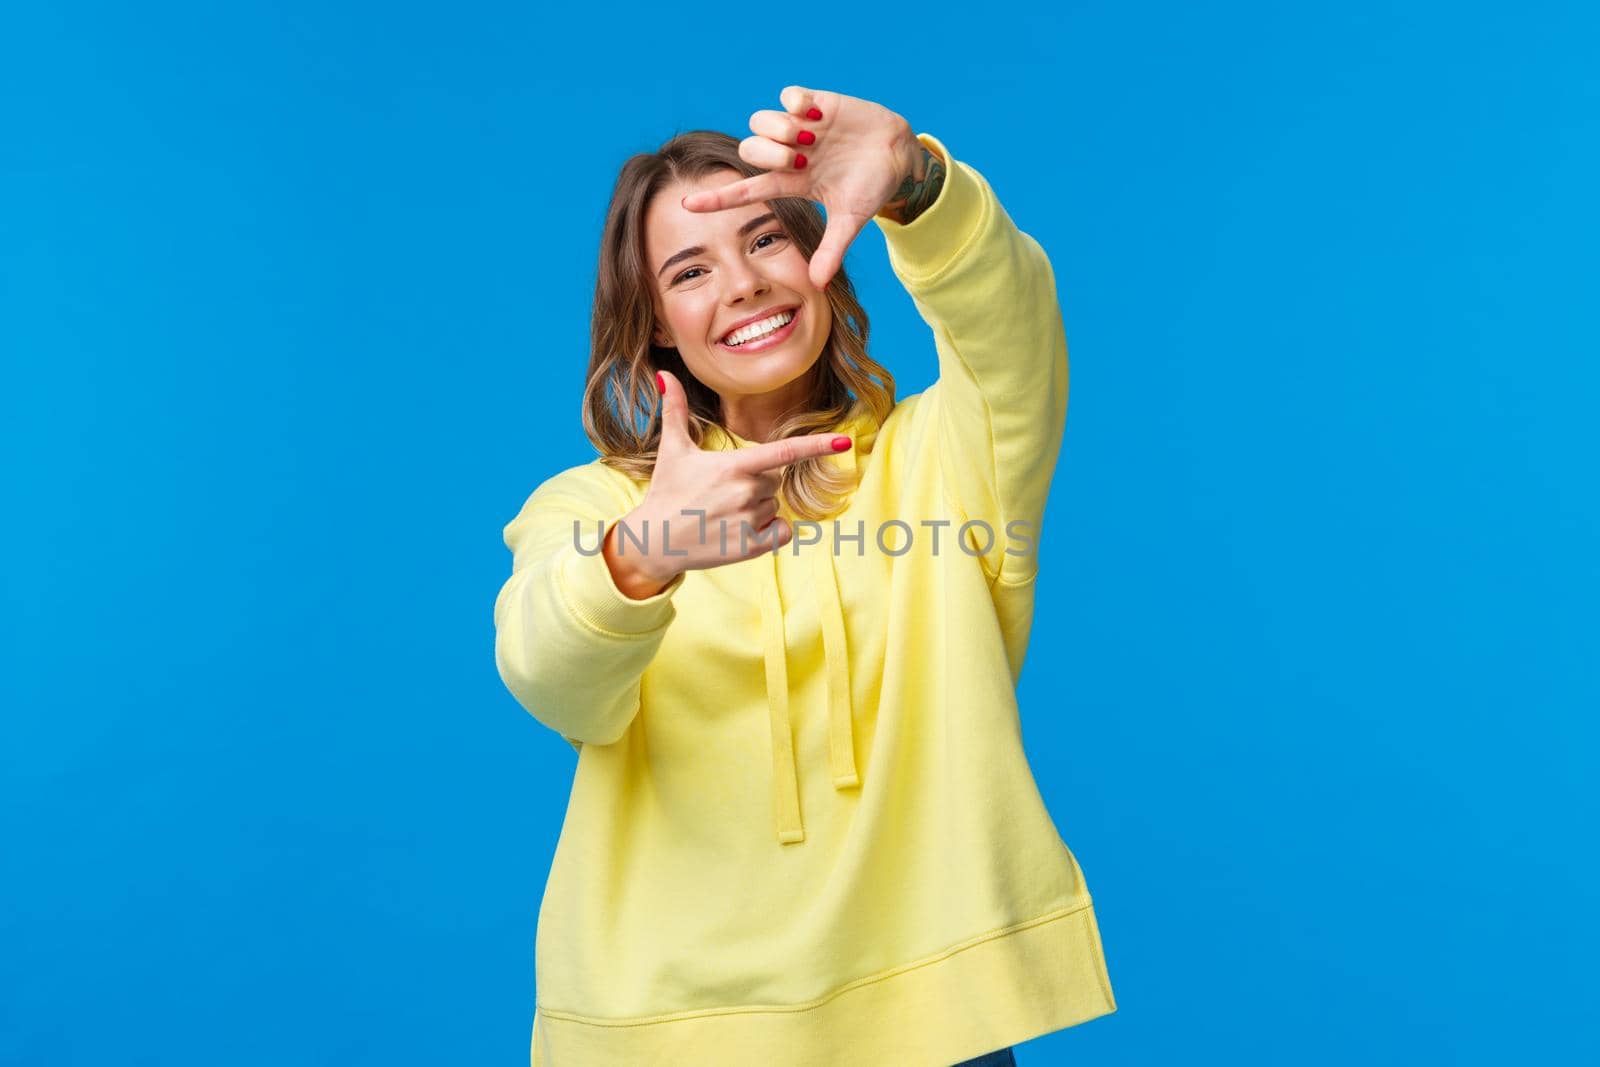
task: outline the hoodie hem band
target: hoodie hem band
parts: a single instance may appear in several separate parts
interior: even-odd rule
[[[531,1067],[693,1062],[704,1067],[762,1062],[822,1066],[848,1062],[890,1062],[907,1067],[943,1067],[1116,1011],[1092,903],[1088,900],[991,935],[984,935],[925,960],[852,983],[820,1001],[794,1007],[731,1007],[706,1012],[628,1019],[593,1020],[541,1008],[536,1012],[531,1051]]]

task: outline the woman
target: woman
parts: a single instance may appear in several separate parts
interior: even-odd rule
[[[542,481],[504,532],[514,566],[495,603],[498,671],[522,706],[578,748],[578,766],[537,924],[533,1065],[899,1065],[1010,1064],[1012,1044],[1116,1011],[1083,872],[1047,814],[1023,751],[1015,687],[1028,641],[1038,563],[1034,548],[1066,416],[1067,352],[1051,267],[1039,243],[1016,228],[982,175],[894,113],[866,100],[791,85],[779,96],[784,110],[756,111],[745,141],[706,131],[687,132],[622,167],[603,232],[584,423],[601,456]],[[867,319],[841,266],[845,249],[870,218],[884,233],[891,265],[933,332],[940,374],[933,387],[895,403],[893,378],[867,356]]]

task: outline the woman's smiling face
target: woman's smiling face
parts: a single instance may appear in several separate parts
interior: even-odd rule
[[[823,351],[831,328],[831,308],[825,292],[814,289],[808,278],[808,261],[764,202],[709,212],[691,212],[680,201],[691,192],[722,187],[743,177],[736,172],[723,169],[697,180],[671,183],[653,199],[645,214],[645,252],[656,310],[655,345],[676,348],[692,375],[725,399],[771,394],[792,385],[793,397],[784,396],[782,408],[804,401],[807,391],[802,380]],[[725,343],[730,332],[753,317],[762,320],[786,312],[791,320],[773,333],[734,345]]]

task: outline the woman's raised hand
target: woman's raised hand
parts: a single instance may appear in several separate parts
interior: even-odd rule
[[[821,203],[826,210],[827,229],[810,262],[810,280],[815,287],[823,290],[842,264],[846,249],[870,219],[894,197],[922,150],[907,120],[870,100],[790,85],[779,94],[784,110],[760,110],[748,120],[754,135],[740,142],[739,156],[752,165],[767,168],[769,172],[685,197],[682,206],[691,211],[714,211],[782,197],[805,197]]]
[[[662,431],[651,481],[640,505],[622,519],[631,532],[625,545],[616,531],[617,547],[607,549],[608,558],[647,591],[667,585],[679,572],[732,564],[781,547],[793,538],[793,527],[778,514],[776,496],[781,480],[781,468],[798,460],[837,452],[835,441],[849,447],[850,437],[829,433],[798,436],[727,451],[702,450],[690,436],[686,398],[680,382],[670,372],[662,371]]]

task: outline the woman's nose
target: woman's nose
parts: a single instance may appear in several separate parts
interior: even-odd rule
[[[760,271],[749,264],[727,268],[724,272],[726,287],[725,297],[730,303],[743,298],[755,296],[765,292],[770,286]]]

